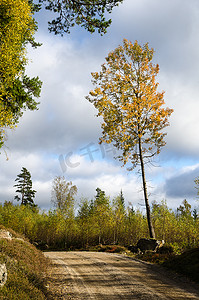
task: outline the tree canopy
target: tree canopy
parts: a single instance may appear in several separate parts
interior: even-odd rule
[[[46,9],[52,11],[56,13],[57,17],[49,23],[49,28],[50,32],[54,32],[55,34],[59,34],[70,33],[70,28],[76,25],[74,24],[80,25],[88,31],[92,33],[98,30],[98,33],[104,34],[111,23],[111,19],[106,20],[106,13],[111,13],[112,9],[119,4],[123,2],[123,0],[83,0],[79,1],[73,0],[39,0],[40,3],[44,3]]]
[[[110,53],[106,59],[106,63],[102,65],[101,72],[92,73],[92,82],[95,88],[86,98],[98,109],[98,116],[102,116],[104,121],[102,125],[103,132],[100,142],[113,143],[118,149],[123,151],[121,156],[117,157],[125,164],[130,160],[133,169],[140,163],[139,156],[139,139],[142,143],[142,151],[144,158],[148,159],[159,153],[161,149],[165,144],[164,138],[166,134],[161,131],[169,125],[168,118],[172,114],[172,109],[162,107],[164,104],[164,92],[157,92],[158,83],[154,82],[159,70],[159,66],[151,63],[154,50],[149,48],[147,43],[142,48],[137,41],[133,44],[129,40],[124,40],[123,46],[120,46]]]
[[[25,109],[36,110],[38,104],[33,97],[40,97],[41,82],[38,77],[34,78],[29,78],[25,73],[25,67],[27,63],[26,47],[29,42],[34,47],[38,46],[34,39],[34,34],[37,29],[37,26],[32,14],[33,6],[26,0],[2,0],[0,4],[0,49],[1,47],[0,56],[0,117],[0,147],[3,143],[5,138],[5,128],[11,128],[15,126]]]
[[[114,7],[124,0],[83,0],[79,1],[73,0],[72,1],[66,0],[39,0],[36,4],[34,0],[2,0],[0,4],[0,46],[1,50],[0,55],[0,149],[5,141],[5,129],[15,127],[23,113],[25,109],[36,110],[39,103],[34,99],[39,97],[42,84],[38,77],[30,78],[25,74],[25,67],[27,63],[26,51],[26,47],[29,42],[34,48],[40,45],[34,41],[34,34],[37,29],[37,24],[33,16],[33,12],[39,12],[43,3],[47,10],[51,10],[55,13],[56,17],[52,22],[49,22],[49,31],[57,34],[70,33],[70,28],[76,24],[81,26],[91,33],[97,29],[99,33],[103,34],[111,23],[110,19],[106,20],[106,13],[110,13]]]
[[[166,144],[164,138],[166,134],[162,130],[169,125],[168,119],[173,110],[169,108],[164,108],[164,92],[157,92],[158,83],[156,81],[156,77],[159,71],[159,66],[152,63],[154,50],[149,48],[148,43],[141,47],[136,40],[134,44],[124,38],[123,45],[110,52],[100,72],[92,73],[92,82],[95,88],[86,98],[92,103],[98,111],[98,116],[103,116],[102,130],[102,136],[100,142],[112,143],[122,154],[118,157],[124,164],[131,163],[130,170],[141,164],[141,169],[143,182],[143,186],[148,219],[150,219],[150,211],[147,192],[145,176],[144,164],[160,152],[161,148]],[[154,237],[153,229],[150,229],[150,236]],[[153,227],[151,223],[149,227]]]

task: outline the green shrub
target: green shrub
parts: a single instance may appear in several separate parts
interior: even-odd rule
[[[136,259],[137,258],[141,260],[151,262],[151,263],[162,264],[166,261],[171,257],[171,254],[166,253],[162,254],[151,251],[147,251],[143,254],[140,254],[136,255]]]
[[[162,254],[171,254],[175,251],[174,250],[173,246],[168,244],[164,244],[162,247],[158,248],[157,253]]]
[[[89,251],[105,252],[114,253],[124,253],[126,252],[126,248],[122,246],[116,245],[98,245],[94,247],[90,247]]]

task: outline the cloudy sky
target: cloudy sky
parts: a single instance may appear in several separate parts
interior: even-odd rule
[[[158,77],[159,91],[165,90],[165,101],[167,106],[174,109],[167,132],[166,145],[153,164],[147,168],[147,176],[151,202],[166,199],[169,207],[174,208],[178,207],[184,199],[188,200],[194,208],[199,206],[194,180],[199,174],[199,59],[199,0],[124,0],[123,4],[114,9],[111,15],[112,23],[106,35],[90,34],[78,27],[71,30],[71,34],[63,37],[57,37],[47,31],[47,21],[50,16],[44,11],[36,15],[40,27],[36,35],[36,40],[44,44],[36,50],[29,49],[28,54],[30,62],[26,70],[29,76],[39,76],[43,83],[42,92],[38,111],[30,112],[25,112],[16,130],[9,132],[5,148],[0,154],[0,198],[2,202],[6,200],[13,201],[15,194],[14,182],[22,167],[26,167],[32,175],[33,187],[37,191],[35,203],[44,209],[52,208],[51,199],[52,180],[57,176],[65,176],[66,180],[72,181],[78,188],[77,202],[82,196],[90,198],[94,197],[96,188],[101,188],[112,198],[122,190],[127,204],[142,208],[144,203],[141,185],[141,177],[138,171],[129,172],[117,161],[113,158],[116,153],[114,148],[98,145],[98,140],[101,134],[100,119],[96,117],[96,109],[84,98],[92,88],[90,72],[99,71],[108,53],[122,43],[123,38],[143,44],[147,42],[155,49],[154,62],[160,64],[160,72]]]

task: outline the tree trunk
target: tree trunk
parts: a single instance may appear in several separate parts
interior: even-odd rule
[[[147,190],[145,175],[144,162],[143,163],[142,147],[141,138],[139,138],[139,154],[141,166],[142,179],[143,185],[144,195],[146,208],[147,216],[148,226],[149,230],[150,238],[155,238],[155,234],[151,219],[150,207],[149,204]]]

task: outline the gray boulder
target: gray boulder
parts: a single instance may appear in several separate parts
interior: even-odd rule
[[[0,264],[0,287],[3,287],[7,280],[7,269],[5,264]]]
[[[0,232],[0,240],[2,238],[11,240],[12,238],[12,236],[10,232],[3,229],[1,229]]]
[[[142,238],[138,241],[137,246],[137,248],[141,250],[143,252],[148,251],[146,250],[153,251],[158,251],[156,250],[164,244],[164,241],[159,241],[155,239],[152,239]]]

